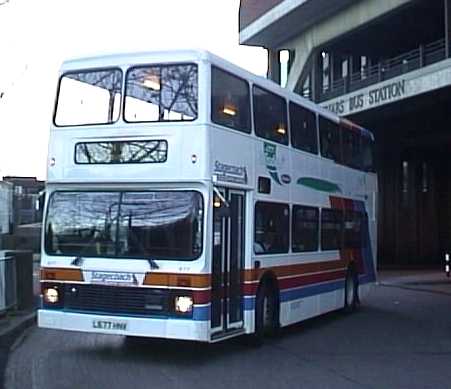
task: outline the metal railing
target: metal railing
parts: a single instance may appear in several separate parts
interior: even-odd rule
[[[332,99],[337,97],[398,76],[432,64],[443,60],[447,58],[447,54],[445,39],[440,40],[424,45],[420,45],[418,48],[387,60],[381,61],[369,67],[364,68],[357,72],[353,73],[349,76],[335,80],[326,88],[321,91],[319,99],[320,102]]]

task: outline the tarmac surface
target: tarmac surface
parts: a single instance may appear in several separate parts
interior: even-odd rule
[[[381,272],[379,281],[358,312],[349,316],[337,311],[283,330],[278,337],[270,339],[260,348],[251,348],[240,339],[212,345],[162,340],[146,340],[130,343],[122,337],[47,330],[32,327],[17,339],[10,355],[5,375],[5,388],[112,388],[135,387],[158,388],[229,388],[234,387],[269,388],[451,388],[451,282],[442,272],[426,271],[417,272]]]

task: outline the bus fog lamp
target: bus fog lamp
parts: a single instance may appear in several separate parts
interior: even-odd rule
[[[46,303],[55,304],[59,302],[59,294],[58,289],[54,288],[49,288],[45,289],[43,294],[44,300]]]
[[[192,311],[193,307],[193,301],[192,297],[186,296],[179,296],[175,297],[175,311],[179,313],[189,313]]]

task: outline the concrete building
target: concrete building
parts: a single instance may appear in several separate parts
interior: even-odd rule
[[[27,224],[40,223],[42,220],[42,210],[36,208],[36,202],[39,201],[40,195],[45,187],[45,182],[38,180],[34,177],[27,177],[5,176],[3,178],[3,182],[12,186],[13,190],[13,219],[14,231],[21,225]]]
[[[42,209],[37,209],[37,202],[44,200],[42,196],[45,186],[45,182],[38,180],[34,177],[25,177],[5,176],[0,183],[0,227],[3,220],[9,219],[9,229],[0,234],[0,248],[11,250],[31,250],[37,253],[40,249],[40,242],[42,215]],[[7,209],[7,215],[2,217],[2,208]],[[1,188],[4,188],[5,194],[2,196]]]
[[[307,97],[323,106],[372,130],[375,135],[380,188],[379,207],[379,263],[388,266],[407,265],[411,266],[438,265],[443,259],[443,253],[451,248],[451,120],[449,113],[451,105],[451,0],[242,0],[240,7],[240,43],[247,45],[261,46],[268,49],[268,76],[277,83],[285,79],[287,88]],[[287,50],[289,57],[286,66],[280,59],[281,50]]]

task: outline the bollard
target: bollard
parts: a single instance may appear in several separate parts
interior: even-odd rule
[[[450,257],[449,253],[446,253],[445,256],[445,270],[447,277],[450,277]]]

